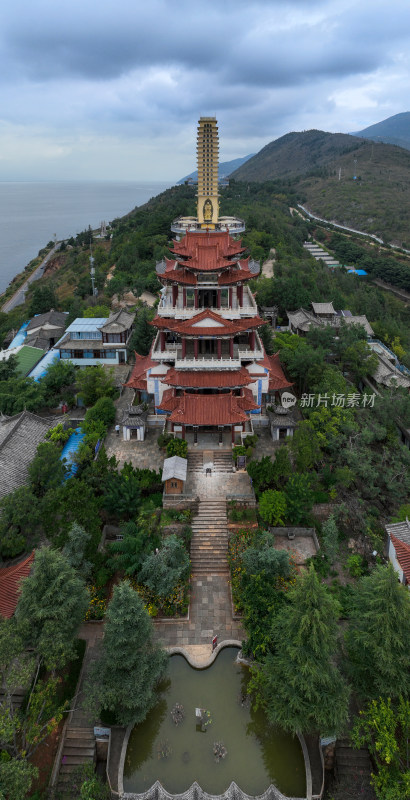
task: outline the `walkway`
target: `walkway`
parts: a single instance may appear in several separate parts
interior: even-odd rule
[[[155,428],[147,428],[146,432],[145,441],[138,441],[134,438],[129,441],[123,441],[121,430],[118,436],[115,431],[115,426],[112,426],[104,442],[108,457],[114,455],[119,463],[119,469],[121,469],[125,462],[131,462],[133,466],[140,469],[147,468],[162,472],[164,457],[163,451],[159,449],[157,441],[160,430]],[[131,404],[134,397],[134,390],[128,387],[123,390],[120,398],[115,402],[116,410],[116,422],[120,422],[122,418],[122,412]]]
[[[70,778],[73,772],[81,765],[89,763],[93,764],[95,760],[95,749],[94,724],[98,721],[91,721],[88,714],[83,710],[84,684],[97,657],[103,634],[103,623],[83,623],[79,632],[79,638],[85,639],[87,644],[78,685],[78,691],[73,701],[65,732],[62,750],[60,756],[60,764],[54,787],[56,800],[62,800],[66,793],[66,783]]]

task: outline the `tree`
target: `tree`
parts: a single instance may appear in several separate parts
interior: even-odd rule
[[[287,514],[287,503],[285,494],[281,491],[267,490],[260,495],[259,510],[260,515],[265,522],[273,526],[283,525]]]
[[[121,531],[123,535],[123,539],[112,543],[108,551],[114,556],[110,558],[110,565],[115,569],[123,569],[126,575],[135,575],[141,568],[144,559],[155,546],[159,544],[159,537],[145,527],[138,525],[131,521],[122,524]]]
[[[96,365],[82,368],[77,374],[77,385],[80,397],[86,406],[92,406],[99,398],[106,397],[114,398],[117,394],[117,391],[114,380],[114,372],[112,368],[108,369],[101,365]]]
[[[152,623],[137,592],[133,590],[129,582],[125,581],[114,587],[113,596],[107,611],[104,639],[102,645],[102,653],[93,670],[86,688],[87,707],[94,711],[98,708],[113,712],[118,724],[125,725],[141,723],[156,701],[154,689],[163,674],[167,659],[166,653],[154,643]]]
[[[260,697],[265,705],[268,718],[271,722],[292,733],[337,732],[341,730],[347,718],[348,706],[348,690],[334,662],[337,645],[337,624],[339,605],[330,595],[326,587],[320,583],[314,570],[312,566],[297,581],[295,587],[288,592],[289,603],[284,606],[272,624],[272,653],[267,654],[266,660],[256,671],[256,684]]]
[[[348,658],[347,667],[356,689],[362,697],[366,699],[407,697],[410,691],[410,595],[408,589],[399,583],[393,565],[377,566],[370,575],[360,579],[355,592],[349,628],[346,635]]]
[[[116,517],[128,520],[134,518],[137,514],[140,502],[140,488],[138,478],[136,474],[126,469],[127,465],[125,464],[120,473],[116,473],[109,475],[105,485],[105,489],[102,501],[103,508],[110,514]]]
[[[15,619],[0,620],[0,677],[2,689],[2,701],[0,705],[0,747],[6,759],[0,758],[0,763],[13,763],[18,774],[27,780],[31,777],[31,771],[21,768],[21,775],[17,766],[33,754],[41,743],[58,725],[62,717],[64,705],[58,708],[56,701],[56,686],[60,679],[50,678],[46,680],[38,680],[39,671],[36,656],[25,649],[23,633]],[[31,687],[27,701],[21,709],[15,705],[15,693],[22,687]]]
[[[139,581],[147,586],[153,592],[161,598],[166,598],[171,594],[180,581],[188,577],[190,566],[189,556],[182,541],[176,535],[170,535],[165,540],[162,546],[157,552],[149,554],[143,562],[139,575]]]
[[[10,378],[14,378],[16,376],[17,366],[17,359],[15,355],[10,355],[8,359],[0,360],[0,382],[4,381],[8,381]]]
[[[19,623],[26,626],[27,643],[33,647],[48,669],[60,668],[74,655],[73,644],[88,605],[89,598],[84,584],[63,554],[48,547],[44,547],[36,551],[32,573],[21,583],[21,593],[16,612],[16,618]]]
[[[30,304],[28,310],[28,316],[31,317],[37,314],[47,313],[50,310],[58,308],[58,302],[53,288],[49,285],[42,283],[34,288],[30,298]]]
[[[271,326],[267,323],[259,328],[259,334],[263,344],[265,350],[268,355],[272,355],[275,351],[273,335]]]
[[[309,420],[303,420],[298,425],[293,435],[290,446],[298,471],[305,472],[311,469],[321,460],[322,456],[319,437],[312,424]]]
[[[85,552],[91,537],[82,526],[75,522],[71,526],[68,533],[68,539],[62,551],[69,564],[86,580],[91,570],[91,563],[85,559]]]
[[[323,548],[331,564],[333,564],[337,557],[339,546],[338,538],[339,534],[334,515],[330,515],[328,519],[323,523],[322,532]]]
[[[31,788],[33,779],[38,776],[38,769],[25,760],[14,758],[0,756],[0,800],[25,800]]]
[[[314,496],[311,487],[311,476],[307,473],[296,473],[289,478],[285,488],[285,493],[287,508],[287,515],[291,523],[300,524],[312,508],[314,500]]]
[[[150,321],[153,317],[153,312],[147,308],[143,308],[138,311],[133,332],[127,346],[128,354],[132,356],[135,350],[140,355],[146,355],[149,353],[154,336],[155,330],[153,326],[149,324]]]
[[[97,487],[90,485],[76,477],[71,477],[55,489],[48,491],[41,501],[40,508],[42,526],[46,535],[54,545],[61,548],[66,543],[70,527],[75,522],[83,526],[90,535],[90,542],[85,555],[89,556],[96,550],[101,534],[101,519],[99,513],[102,500],[100,495],[106,487],[103,482]]]
[[[377,768],[376,773],[372,775],[372,781],[378,800],[406,800],[410,795],[410,764],[409,760],[410,740],[410,700],[399,697],[398,702],[394,705],[390,698],[385,699],[372,700],[360,714],[355,723],[352,736],[353,742],[356,747],[368,747]]]
[[[270,457],[266,455],[259,460],[252,460],[248,463],[247,468],[248,473],[252,481],[252,485],[257,493],[271,485],[274,481],[275,473],[274,465]]]
[[[93,422],[102,421],[106,429],[115,422],[115,414],[116,414],[114,402],[111,397],[100,397],[91,408],[88,409],[85,416],[83,428],[86,432],[88,428]]]
[[[75,385],[77,371],[76,367],[69,361],[58,360],[50,364],[45,374],[41,379],[41,385],[44,389],[46,402],[51,405],[59,402],[61,398],[68,399],[74,394],[73,386]]]
[[[7,558],[12,558],[23,552],[29,544],[35,543],[40,521],[40,515],[39,502],[37,498],[27,486],[21,486],[12,493],[2,498],[0,502],[0,556]]]
[[[37,497],[41,498],[51,489],[57,488],[62,483],[65,472],[65,467],[61,458],[61,450],[56,444],[49,442],[41,442],[38,447],[36,454],[28,469],[31,487],[32,491]]]

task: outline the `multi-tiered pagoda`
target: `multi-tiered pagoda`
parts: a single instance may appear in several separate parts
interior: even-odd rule
[[[253,431],[252,418],[261,412],[262,402],[269,394],[274,402],[280,391],[290,385],[284,375],[277,356],[267,356],[257,330],[264,322],[258,315],[256,303],[247,282],[259,273],[259,264],[246,256],[240,239],[233,237],[245,229],[243,221],[230,217],[219,217],[218,190],[218,132],[215,118],[201,118],[198,127],[198,206],[197,217],[180,218],[172,223],[172,229],[177,235],[171,250],[172,256],[158,263],[155,270],[162,284],[161,297],[153,324],[158,330],[150,354],[146,358],[136,355],[136,364],[127,386],[153,397],[156,413],[167,415],[167,430],[196,444],[201,442],[201,433],[214,433],[220,445],[224,441],[240,442]]]

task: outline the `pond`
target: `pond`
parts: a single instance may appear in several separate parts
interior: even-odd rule
[[[204,670],[193,669],[182,655],[170,656],[167,676],[158,690],[158,702],[144,723],[134,727],[129,738],[124,767],[124,792],[142,793],[147,790],[158,780],[169,793],[177,794],[187,790],[196,780],[203,790],[211,794],[222,794],[234,780],[247,795],[260,795],[273,783],[283,794],[304,798],[306,790],[305,766],[301,747],[298,739],[270,727],[262,710],[252,710],[246,690],[250,675],[248,668],[236,662],[239,648],[229,647],[221,651],[212,666]],[[202,720],[196,716],[196,709],[203,710]],[[175,717],[183,719],[176,724],[171,715],[172,710]],[[175,708],[177,704],[183,707],[183,712]]]

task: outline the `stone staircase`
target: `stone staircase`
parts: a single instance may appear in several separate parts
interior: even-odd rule
[[[221,450],[217,451],[209,451],[205,450],[196,452],[189,451],[188,456],[188,472],[195,473],[204,473],[204,464],[213,463],[212,474],[232,472],[233,464],[231,451],[225,451]]]
[[[340,783],[346,780],[353,779],[365,786],[369,786],[372,768],[368,748],[354,749],[348,738],[341,738],[336,741],[335,756],[335,776]]]
[[[228,540],[227,525],[226,500],[212,500],[204,499],[199,502],[198,511],[191,524],[193,532],[191,543],[191,554],[192,574],[193,578],[211,575],[222,575],[227,576],[229,572],[227,557]]]
[[[55,795],[56,798],[68,796],[67,787],[73,774],[81,766],[87,764],[93,764],[96,757],[96,750],[94,732],[93,727],[76,727],[72,724],[67,726]]]

